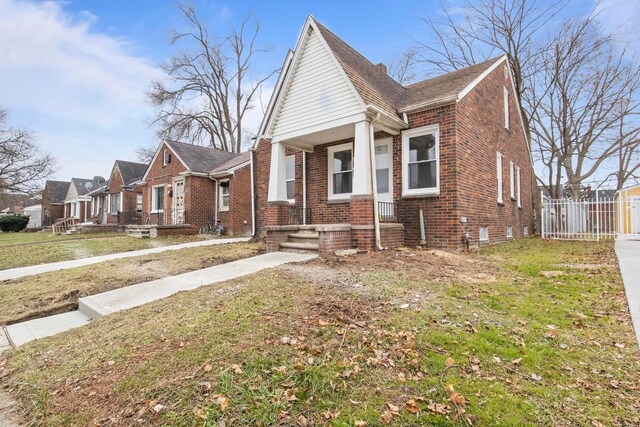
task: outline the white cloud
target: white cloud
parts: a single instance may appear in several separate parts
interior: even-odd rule
[[[108,173],[115,158],[135,159],[135,147],[151,142],[154,137],[146,122],[152,111],[144,96],[151,80],[159,75],[159,71],[148,59],[132,54],[132,47],[127,40],[98,33],[91,28],[98,18],[87,12],[72,14],[65,11],[61,2],[31,2],[11,0],[0,0],[0,14],[3,18],[0,27],[0,106],[11,110],[13,121],[34,131],[44,149],[56,155],[62,168],[57,177],[67,179],[73,176],[90,176]]]

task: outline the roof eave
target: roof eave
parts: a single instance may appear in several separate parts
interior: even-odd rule
[[[420,103],[411,105],[397,109],[399,113],[412,113],[450,104],[457,102],[459,99],[457,95],[453,95],[447,97],[435,99]]]

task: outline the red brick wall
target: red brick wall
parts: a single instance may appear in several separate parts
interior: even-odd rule
[[[230,192],[229,194],[230,200],[229,210],[225,211],[219,210],[217,216],[225,229],[225,234],[239,236],[250,236],[252,232],[252,217],[251,194],[251,177],[250,164],[234,171],[234,174],[227,177],[219,178],[220,181],[228,180]],[[214,202],[219,195],[214,186],[214,198],[212,199]],[[218,200],[218,208],[220,204]]]
[[[473,246],[477,245],[479,240],[479,227],[489,227],[489,243],[506,240],[506,226],[512,226],[514,238],[522,236],[524,226],[528,226],[530,235],[532,231],[532,217],[533,213],[531,181],[533,176],[533,170],[511,83],[504,73],[504,66],[500,65],[494,70],[457,104],[457,137],[459,146],[457,161],[461,172],[458,179],[458,203],[461,216],[467,216],[466,229],[471,233]],[[514,161],[514,175],[518,175],[515,166],[521,167],[521,210],[517,205],[517,181],[514,177],[516,199],[512,200],[510,196],[510,161]],[[503,156],[502,164],[503,204],[498,204],[497,184],[496,151],[500,151]],[[510,111],[509,130],[505,129],[504,123],[503,94],[504,86],[509,90],[509,103]]]
[[[185,221],[195,227],[199,228],[208,222],[214,220],[215,216],[215,211],[216,183],[208,177],[192,176],[188,176],[185,180]],[[170,200],[172,204],[172,199],[168,199]]]
[[[172,183],[173,177],[177,177],[182,172],[187,170],[178,158],[166,144],[163,144],[160,154],[150,166],[145,180],[145,184],[139,186],[143,195],[143,217],[146,219],[150,214],[152,217],[152,223],[155,223],[155,215],[151,214],[152,192],[152,186],[164,185],[164,218],[171,218],[172,204],[172,198],[168,197],[169,187]],[[167,149],[171,155],[171,162],[163,166],[163,161],[162,150]],[[185,208],[188,214],[187,196],[185,193]],[[185,191],[187,191],[187,184],[185,181]]]

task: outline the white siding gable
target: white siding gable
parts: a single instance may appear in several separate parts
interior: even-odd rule
[[[287,80],[282,98],[275,113],[272,131],[273,141],[286,139],[288,135],[300,134],[304,129],[321,126],[362,112],[362,100],[355,92],[351,84],[324,42],[311,25],[302,42],[290,76]]]

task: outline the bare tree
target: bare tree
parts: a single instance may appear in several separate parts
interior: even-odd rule
[[[55,172],[55,160],[51,154],[41,154],[32,134],[25,130],[12,127],[7,124],[8,111],[0,109],[0,192],[7,193],[19,193],[31,195],[37,195],[42,189],[42,181]]]
[[[564,24],[561,32],[550,40],[548,47],[540,56],[537,64],[540,71],[534,75],[533,90],[526,98],[532,114],[532,137],[537,149],[536,156],[544,166],[546,179],[540,180],[553,197],[561,197],[565,181],[572,198],[579,199],[581,185],[594,177],[605,162],[613,160],[620,156],[627,158],[637,151],[638,137],[640,130],[638,119],[640,112],[638,97],[640,89],[640,68],[623,59],[624,55],[614,49],[611,36],[602,33],[596,21],[590,19],[579,21],[570,21]],[[624,162],[618,186],[622,185],[628,172],[634,172]]]
[[[418,78],[418,74],[415,70],[416,58],[418,54],[416,49],[410,49],[403,53],[389,64],[388,71],[389,76],[401,84],[404,85],[413,83]]]
[[[174,31],[171,44],[185,43],[191,49],[177,54],[163,68],[167,79],[154,81],[148,95],[151,102],[156,108],[156,115],[153,123],[159,126],[159,135],[164,138],[178,139],[201,145],[208,145],[228,151],[239,152],[243,141],[243,119],[247,111],[253,107],[260,86],[278,70],[274,70],[263,77],[254,79],[251,73],[255,56],[267,50],[255,46],[260,27],[257,23],[251,24],[251,16],[246,17],[239,28],[231,27],[228,35],[221,37],[211,35],[206,27],[198,18],[194,8],[180,5],[180,9],[190,27],[186,32]]]
[[[445,22],[437,22],[427,17],[421,18],[436,42],[422,42],[417,40],[417,60],[437,70],[446,72],[467,67],[499,55],[507,54],[513,74],[516,96],[522,108],[524,95],[530,88],[527,83],[531,75],[535,70],[533,63],[544,47],[536,42],[541,36],[541,29],[557,16],[560,11],[567,5],[568,0],[555,0],[547,3],[537,0],[465,0],[461,7],[457,7],[455,15],[443,5],[441,10]],[[525,131],[529,136],[529,113],[523,109]]]
[[[157,150],[157,146],[141,146],[135,150],[136,156],[139,162],[147,164],[150,164]]]

